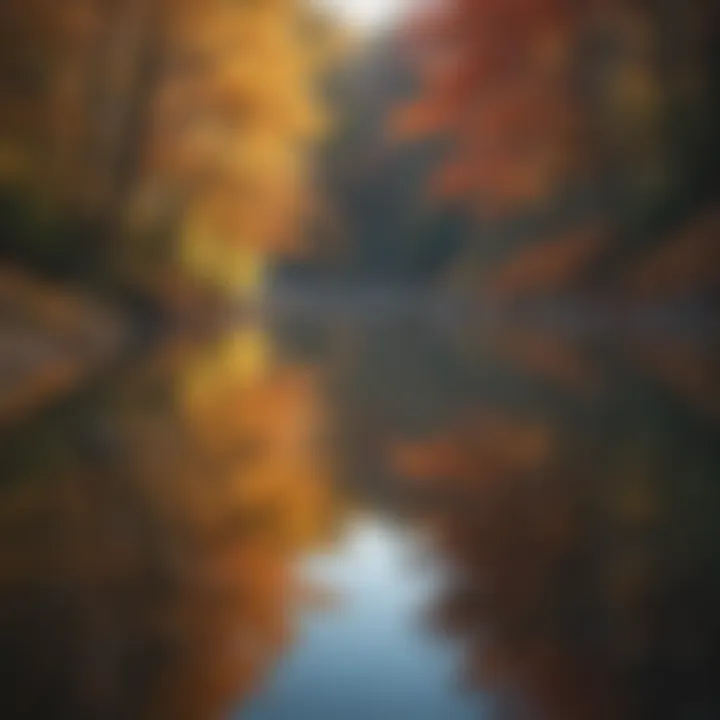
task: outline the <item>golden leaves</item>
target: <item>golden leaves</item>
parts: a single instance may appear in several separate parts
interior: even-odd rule
[[[298,9],[295,3],[262,1],[231,5],[219,3],[195,16],[191,6],[178,38],[179,67],[190,66],[189,74],[180,73],[165,108],[167,115],[160,111],[159,127],[172,126],[173,106],[181,112],[183,94],[196,114],[183,123],[157,160],[171,172],[183,172],[187,183],[199,186],[192,197],[188,215],[191,225],[184,234],[184,258],[205,277],[216,275],[221,285],[232,285],[235,279],[245,288],[256,285],[261,254],[283,245],[283,238],[299,220],[298,198],[302,198],[307,180],[305,173],[305,153],[324,127],[312,86],[316,70],[311,50],[298,28]],[[159,132],[158,147],[168,138]],[[228,266],[235,266],[237,272],[228,272]]]
[[[232,288],[235,276],[245,289],[255,284],[262,255],[287,249],[287,236],[297,231],[307,185],[307,156],[326,124],[315,85],[333,29],[318,23],[308,32],[307,10],[300,0],[255,0],[251,2],[180,0],[123,0],[101,4],[78,0],[61,3],[33,0],[30,13],[12,1],[0,34],[0,74],[7,78],[0,91],[9,108],[0,120],[0,172],[16,185],[31,185],[32,202],[47,201],[62,216],[91,227],[99,245],[123,245],[117,256],[114,247],[102,248],[121,273],[133,277],[168,271],[213,290]],[[156,258],[152,268],[144,267],[149,256]],[[181,228],[186,218],[192,227]]]

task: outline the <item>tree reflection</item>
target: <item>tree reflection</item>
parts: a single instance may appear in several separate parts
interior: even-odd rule
[[[496,717],[567,719],[714,717],[720,712],[718,649],[720,645],[720,564],[716,553],[720,507],[718,436],[703,404],[686,405],[659,392],[654,379],[620,373],[617,357],[601,363],[597,352],[593,364],[606,366],[604,393],[554,394],[552,402],[514,403],[488,400],[444,430],[395,448],[395,467],[405,479],[452,574],[432,616],[435,627],[458,638],[466,652],[465,675],[469,684],[496,697]],[[525,369],[531,377],[535,370],[532,361]],[[707,387],[707,406],[715,388]],[[627,357],[644,356],[629,348]],[[654,368],[664,364],[655,356]]]
[[[320,542],[330,530],[335,509],[327,480],[327,464],[317,441],[323,417],[311,374],[276,364],[259,329],[240,331],[207,353],[188,347],[166,348],[150,363],[129,372],[109,390],[96,389],[18,430],[2,449],[5,475],[0,506],[0,637],[4,718],[219,718],[235,700],[252,691],[292,635],[289,609],[295,590],[291,562],[301,548]]]

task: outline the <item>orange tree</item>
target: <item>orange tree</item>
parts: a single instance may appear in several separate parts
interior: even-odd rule
[[[523,246],[569,232],[585,237],[590,228],[600,230],[605,239],[583,265],[584,275],[618,279],[631,287],[649,248],[684,239],[681,229],[717,197],[717,173],[710,159],[716,149],[717,102],[713,100],[715,10],[706,0],[677,3],[583,0],[455,0],[420,10],[407,33],[423,89],[419,100],[399,110],[395,120],[396,131],[407,137],[424,137],[434,132],[447,134],[453,147],[432,183],[434,193],[464,202],[488,231]],[[519,219],[523,238],[507,226]]]

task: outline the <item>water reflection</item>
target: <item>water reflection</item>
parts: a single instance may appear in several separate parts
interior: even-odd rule
[[[443,562],[448,577],[427,621],[438,635],[453,637],[464,655],[462,676],[466,687],[481,694],[484,717],[574,719],[713,717],[720,715],[720,559],[716,553],[720,534],[718,342],[706,335],[571,335],[525,327],[435,328],[404,318],[403,323],[372,322],[344,343],[345,350],[336,355],[331,386],[339,411],[336,421],[345,463],[343,473],[371,502],[394,506],[409,522],[430,532],[433,563]]]
[[[428,602],[436,594],[441,576],[418,565],[418,554],[424,540],[419,534],[408,530],[386,515],[373,515],[357,517],[348,524],[341,540],[332,552],[310,557],[303,565],[303,575],[331,588],[339,595],[340,603],[324,613],[306,613],[301,622],[302,631],[296,645],[280,665],[276,675],[255,700],[237,714],[237,720],[293,720],[297,718],[341,718],[345,720],[363,720],[375,717],[410,717],[416,720],[433,720],[440,718],[467,720],[478,717],[480,704],[467,694],[459,692],[454,676],[458,666],[457,651],[450,642],[441,642],[422,628],[421,619]]]
[[[713,415],[718,401],[717,385],[697,383],[711,363],[711,349],[678,343],[669,356],[647,347],[600,348],[578,342],[569,350],[566,339],[544,336],[539,352],[519,349],[539,348],[536,336],[520,342],[513,331],[509,345],[501,332],[492,354],[509,361],[487,373],[476,398],[446,426],[396,447],[395,465],[422,506],[418,514],[432,529],[438,549],[456,572],[433,611],[432,623],[439,631],[456,637],[466,650],[465,677],[469,685],[493,694],[497,717],[571,719],[715,717],[720,713],[719,675],[720,539],[719,451]],[[676,362],[679,355],[688,361],[683,371]],[[593,362],[577,363],[583,354]]]
[[[0,490],[0,646],[3,718],[245,719],[406,717],[457,720],[473,717],[518,719],[710,718],[720,715],[720,526],[718,341],[705,335],[608,337],[430,322],[418,315],[321,322],[278,314],[261,326],[248,324],[213,342],[170,344],[4,432],[0,440],[3,474]]]
[[[322,417],[310,373],[270,363],[262,334],[251,328],[237,332],[211,348],[169,347],[100,388],[94,388],[4,438],[0,550],[3,718],[218,718],[263,677],[289,641],[288,605],[296,594],[290,563],[295,554],[328,538],[337,510],[318,443]]]

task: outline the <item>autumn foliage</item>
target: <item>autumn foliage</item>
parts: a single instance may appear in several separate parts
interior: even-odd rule
[[[28,435],[21,429],[2,442],[4,478],[0,516],[0,576],[2,583],[0,637],[5,675],[3,706],[11,716],[34,718],[50,714],[84,720],[124,718],[198,720],[223,717],[254,693],[294,634],[292,607],[312,600],[294,573],[295,556],[327,542],[342,506],[329,482],[328,459],[316,441],[325,420],[312,375],[276,363],[261,331],[251,326],[203,351],[182,342],[129,369],[115,386],[69,408],[63,419],[40,420]]]
[[[637,298],[633,287],[624,286],[618,274],[625,263],[659,265],[653,257],[655,245],[675,244],[684,276],[684,294],[717,292],[717,276],[690,266],[700,240],[691,239],[696,216],[709,210],[717,199],[717,172],[709,158],[716,154],[718,106],[714,97],[716,12],[707,0],[679,3],[581,0],[452,0],[446,3],[421,3],[404,36],[419,77],[418,97],[399,107],[392,121],[396,136],[417,139],[439,136],[447,140],[449,150],[428,183],[429,193],[458,202],[478,221],[477,246],[495,237],[507,239],[508,251],[491,253],[489,276],[484,274],[482,252],[475,262],[479,283],[494,282],[491,272],[520,246],[535,245],[525,258],[509,258],[516,276],[526,273],[533,287],[518,286],[513,296],[543,296],[551,289],[598,289],[622,299]],[[547,250],[561,269],[583,254],[583,242],[567,244],[568,259],[561,258],[553,236],[566,237],[580,225],[591,230],[601,227],[605,235],[596,259],[564,283],[550,259],[521,271]],[[648,298],[646,281],[638,280],[643,301],[656,300],[677,283],[674,279],[659,281]]]
[[[459,144],[456,152],[436,180],[437,189],[450,195],[484,193],[488,201],[511,204],[540,197],[564,180],[570,171],[579,169],[587,150],[582,131],[583,124],[577,97],[576,59],[582,32],[592,10],[589,3],[574,3],[563,0],[518,0],[514,2],[473,1],[452,3],[418,20],[413,32],[421,46],[421,71],[430,97],[405,110],[398,119],[399,130],[405,134],[448,129]]]
[[[301,219],[309,152],[324,123],[314,85],[325,56],[329,25],[295,0],[263,0],[251,3],[186,0],[113,0],[109,2],[32,0],[5,4],[0,35],[0,95],[5,110],[0,121],[0,176],[7,193],[29,199],[32,216],[51,215],[72,228],[63,260],[73,254],[95,256],[110,270],[140,285],[167,289],[190,278],[210,288],[251,288],[258,283],[263,255],[286,248]],[[18,239],[16,253],[30,252]]]
[[[515,720],[558,719],[673,718],[700,701],[711,715],[717,708],[716,630],[717,566],[713,551],[718,504],[714,478],[717,456],[710,408],[696,397],[663,426],[638,404],[644,380],[622,389],[600,382],[601,393],[580,392],[548,374],[529,359],[518,375],[534,376],[547,390],[532,404],[490,401],[475,406],[443,430],[394,448],[393,462],[435,547],[453,571],[428,619],[435,631],[455,637],[464,649],[463,674],[466,684],[490,697],[488,716]],[[693,375],[677,359],[670,367],[687,382]],[[689,417],[707,429],[707,437],[692,436]],[[718,398],[709,373],[703,386],[706,397]],[[668,350],[654,349],[655,372]]]

